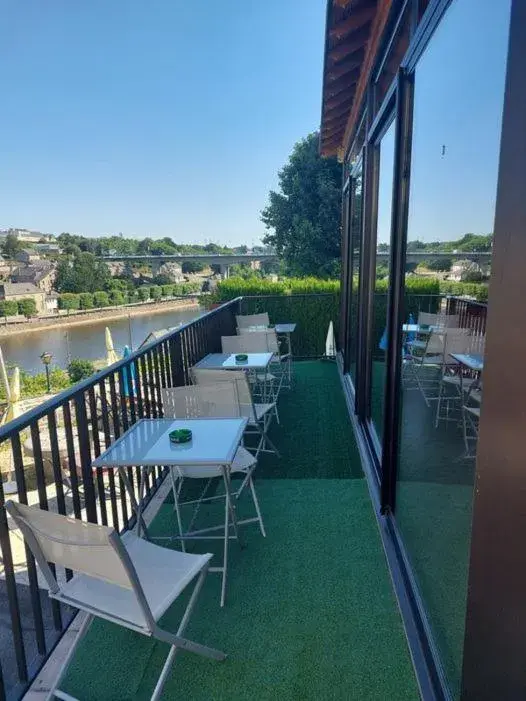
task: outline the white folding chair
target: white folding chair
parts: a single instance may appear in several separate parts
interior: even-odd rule
[[[272,352],[273,356],[272,360],[273,372],[279,376],[279,385],[278,392],[281,388],[285,377],[287,377],[287,388],[290,388],[291,382],[291,377],[292,357],[290,352],[282,353],[278,337],[274,328],[260,330],[244,329],[239,329],[241,337],[247,338],[247,343],[251,343],[255,347],[259,346],[261,352],[263,348],[268,352]],[[285,369],[282,368],[285,363]]]
[[[211,554],[195,555],[162,548],[136,536],[130,531],[120,537],[113,528],[84,522],[33,507],[9,501],[5,508],[20,529],[40,568],[49,588],[49,596],[67,605],[85,611],[87,615],[51,689],[47,698],[75,699],[58,688],[73,656],[77,645],[85,634],[93,617],[99,617],[142,634],[168,643],[171,647],[152,695],[151,700],[159,699],[177,651],[182,649],[217,660],[225,659],[224,653],[191,641],[183,636],[208,571]],[[198,578],[176,634],[159,628],[158,621],[189,584]],[[60,585],[48,562],[77,572],[73,577]]]
[[[260,439],[256,451],[256,457],[262,452],[272,452],[279,456],[278,452],[268,435],[268,431],[273,416],[279,424],[279,416],[276,401],[255,404],[246,372],[234,370],[218,370],[204,369],[193,367],[192,374],[194,383],[198,385],[214,384],[218,382],[235,382],[241,416],[248,418],[248,425],[259,435]]]
[[[455,363],[445,351],[445,340],[447,335],[451,338],[458,336],[469,336],[469,329],[447,328],[432,330],[427,339],[424,349],[417,354],[412,346],[404,357],[404,376],[407,382],[408,370],[415,382],[415,387],[406,386],[406,389],[420,389],[427,406],[430,406],[430,401],[440,398],[430,392],[439,389],[441,380],[444,374],[444,365]]]
[[[269,342],[269,337],[266,331],[261,331],[247,333],[245,329],[241,335],[235,336],[222,336],[222,353],[265,353],[270,352],[274,353],[274,348],[273,344]],[[281,372],[279,373],[279,377],[269,371],[261,373],[249,373],[249,380],[256,386],[254,388],[258,395],[264,398],[271,396],[272,400],[276,400],[278,396],[282,381]]]
[[[418,325],[432,327],[435,332],[440,329],[459,328],[459,315],[450,315],[439,313],[418,312]],[[424,350],[429,339],[416,338],[407,344],[411,351],[417,350]]]
[[[467,392],[476,379],[464,376],[462,367],[451,357],[453,353],[458,354],[466,354],[472,351],[473,338],[468,329],[448,329],[444,336],[444,355],[438,393],[438,398],[435,422],[435,427],[438,427],[440,421],[459,421],[459,415],[451,415],[451,407],[460,409],[462,402],[462,395]],[[455,390],[452,396],[445,396],[446,388],[451,388]],[[446,409],[444,414],[442,411],[444,403]]]
[[[210,571],[222,571],[221,606],[225,603],[228,555],[228,541],[232,538],[238,538],[237,526],[257,522],[264,538],[266,534],[252,476],[258,460],[245,447],[239,446],[228,473],[222,465],[174,466],[170,470],[176,515],[182,550],[185,551],[185,540],[224,538],[223,568],[210,567]],[[241,415],[235,382],[220,382],[216,384],[189,386],[161,389],[164,417],[183,418],[195,418],[210,417],[227,418]],[[193,528],[201,506],[206,501],[224,500],[224,524],[195,530]],[[257,517],[236,520],[231,498],[238,499],[247,484],[250,489]],[[206,480],[203,490],[197,499],[181,501],[180,497],[183,480],[188,478]],[[219,477],[223,479],[225,490],[224,494],[209,496],[208,491],[214,479]],[[188,527],[183,527],[182,506],[194,506],[192,516]],[[238,491],[231,492],[231,475],[237,473],[244,476]],[[214,532],[224,528],[223,536],[212,535]],[[234,528],[234,535],[230,534],[230,528]]]
[[[270,324],[269,317],[268,313],[264,312],[265,313],[260,313],[248,315],[236,315],[236,321],[238,329],[253,327],[268,327]]]

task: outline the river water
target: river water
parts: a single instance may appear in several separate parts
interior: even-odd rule
[[[83,358],[93,360],[105,358],[105,326],[110,327],[115,349],[120,356],[126,344],[130,345],[130,332],[132,346],[134,350],[143,342],[150,332],[161,329],[166,329],[188,321],[202,315],[205,311],[197,306],[188,309],[178,310],[115,320],[101,320],[79,326],[44,329],[0,338],[0,343],[6,363],[11,366],[16,365],[22,369],[32,373],[43,372],[43,366],[39,356],[46,351],[52,354],[52,367],[65,368],[71,358]]]

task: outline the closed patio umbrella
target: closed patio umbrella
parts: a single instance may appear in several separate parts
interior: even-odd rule
[[[125,397],[133,397],[135,390],[135,369],[133,363],[128,366],[123,368],[123,392]],[[126,345],[123,352],[123,358],[126,359],[131,355],[131,351],[130,346]]]
[[[113,341],[109,327],[105,327],[105,336],[106,354],[107,366],[111,365],[119,360],[116,352],[114,348]]]
[[[15,367],[11,381],[9,385],[7,409],[2,418],[1,423],[2,425],[18,417],[21,412],[20,402],[21,398],[20,373],[19,368]],[[17,492],[17,483],[12,478],[3,484],[3,489],[5,494],[13,494]]]
[[[325,349],[325,356],[328,358],[334,358],[336,355],[335,342],[333,322],[330,321],[326,338]]]

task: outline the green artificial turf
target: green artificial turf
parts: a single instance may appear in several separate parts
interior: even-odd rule
[[[358,476],[360,472],[334,364],[319,362],[297,363],[295,388],[280,399],[281,427],[272,431],[283,458],[265,457],[256,484],[268,536],[263,539],[256,524],[243,527],[244,548],[232,541],[226,607],[219,607],[220,574],[209,574],[187,633],[188,637],[224,650],[229,657],[222,663],[179,652],[164,689],[163,698],[190,701],[306,701],[313,700],[358,701],[416,701],[419,696],[400,617],[364,479],[344,479]],[[62,688],[85,701],[149,699],[168,650],[168,646],[102,621],[95,621],[78,651]],[[163,505],[150,529],[153,535],[175,530],[172,504]],[[180,599],[166,614],[161,624],[175,631],[184,601]],[[206,505],[201,516],[205,520],[221,518],[221,507]],[[248,491],[238,505],[241,517],[252,511]],[[222,546],[217,540],[212,548],[204,541],[194,546],[217,554]]]

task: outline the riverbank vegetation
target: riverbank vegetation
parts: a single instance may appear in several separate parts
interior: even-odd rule
[[[113,289],[108,291],[73,293],[66,292],[59,295],[58,300],[59,310],[82,310],[99,309],[110,306],[118,306],[140,302],[157,301],[166,298],[182,296],[194,294],[200,291],[201,285],[198,281],[165,285],[142,286],[134,290]]]

